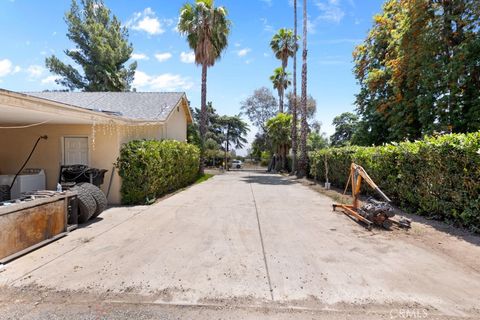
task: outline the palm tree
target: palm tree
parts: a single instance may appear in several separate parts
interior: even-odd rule
[[[301,110],[301,125],[300,148],[300,157],[298,167],[297,176],[301,178],[306,176],[308,158],[307,157],[307,138],[308,134],[307,111],[307,0],[303,0],[303,47],[302,58],[303,62],[302,67],[302,77]]]
[[[293,57],[298,49],[298,45],[297,44],[298,38],[295,37],[292,30],[288,29],[282,28],[274,35],[270,43],[270,46],[276,57],[278,59],[283,63],[281,68],[284,74],[286,73],[286,69],[288,64],[288,58]],[[279,104],[279,112],[283,114],[283,98]]]
[[[204,169],[205,147],[205,136],[207,129],[207,111],[206,107],[207,87],[207,69],[215,64],[227,46],[231,23],[227,16],[227,10],[223,7],[214,8],[214,0],[196,0],[194,4],[187,3],[181,8],[178,26],[179,32],[186,36],[189,47],[195,52],[195,63],[202,66],[201,103],[201,115],[200,128],[201,144],[200,173],[203,174]]]
[[[294,8],[294,39],[297,39],[296,43],[297,49],[294,54],[293,61],[293,103],[291,107],[292,121],[291,131],[292,151],[292,174],[296,172],[297,162],[297,106],[298,102],[297,95],[297,57],[298,45],[297,40],[298,42],[297,27],[297,0],[294,0],[293,4]]]
[[[274,89],[276,89],[278,93],[279,97],[279,105],[282,106],[279,113],[283,113],[283,107],[284,95],[285,91],[291,84],[289,77],[290,74],[287,72],[281,67],[274,69],[274,73],[270,78],[271,82],[272,81]]]

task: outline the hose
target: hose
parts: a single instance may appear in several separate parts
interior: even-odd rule
[[[47,140],[48,138],[48,136],[47,135],[43,135],[38,138],[35,144],[26,160],[21,167],[14,177],[14,178],[9,188],[9,190],[11,190],[18,176],[22,171],[30,159],[34,152],[40,140],[44,139]]]

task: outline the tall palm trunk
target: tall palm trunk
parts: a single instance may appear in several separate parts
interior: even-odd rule
[[[200,162],[200,166],[199,170],[200,174],[204,174],[205,147],[205,139],[207,128],[207,108],[206,104],[207,94],[207,67],[208,69],[206,62],[202,66],[202,73],[201,96],[201,112],[200,127],[201,147]]]
[[[287,148],[285,144],[281,144],[277,146],[277,153],[279,160],[276,165],[275,170],[279,171],[283,170],[288,171],[286,158],[287,160]],[[279,113],[283,113],[284,111],[284,90],[280,89],[278,89],[279,101]],[[285,75],[286,63],[282,63],[283,74]]]
[[[279,113],[284,113],[284,90],[280,89],[279,92]],[[282,74],[283,72],[282,86],[286,76],[286,68],[288,63],[288,59],[283,61],[282,62]]]
[[[293,97],[294,97],[293,101],[292,110],[292,127],[291,131],[292,143],[292,173],[296,172],[297,160],[297,75],[296,71],[297,65],[297,50],[295,50],[293,61]],[[294,34],[295,44],[297,41],[297,0],[294,0]]]
[[[229,126],[227,126],[226,140],[226,144],[224,156],[224,169],[228,171],[229,171],[227,155],[229,151]]]
[[[298,169],[297,176],[301,178],[306,176],[308,158],[307,157],[307,135],[308,131],[307,114],[307,0],[303,0],[303,48],[302,57],[303,61],[302,68],[302,80],[301,113],[301,126],[300,149],[300,157]]]
[[[278,89],[279,103],[279,109],[278,113],[283,113],[284,111],[284,95],[281,89]]]

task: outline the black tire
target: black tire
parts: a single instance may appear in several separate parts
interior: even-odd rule
[[[80,183],[79,186],[80,186],[89,192],[92,197],[94,198],[96,205],[96,209],[92,216],[91,215],[90,219],[93,219],[100,215],[107,207],[107,199],[105,195],[100,188],[99,188],[92,184],[88,183]]]
[[[81,186],[77,185],[70,189],[76,191],[78,200],[78,223],[84,223],[88,221],[90,217],[94,214],[97,208],[97,205],[94,198],[88,190]]]

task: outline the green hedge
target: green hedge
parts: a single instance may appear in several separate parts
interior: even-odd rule
[[[437,137],[428,137],[421,141],[393,144],[377,147],[351,147],[324,149],[311,154],[312,165],[310,173],[318,180],[325,181],[325,158],[327,162],[329,172],[328,179],[336,187],[344,188],[348,180],[350,163],[354,162],[364,167],[371,177],[388,196],[398,205],[407,211],[435,219],[442,220],[480,232],[480,132],[469,134],[454,134]],[[370,192],[366,186],[364,192]]]
[[[199,151],[197,147],[187,143],[169,140],[160,141],[154,140],[135,140],[123,145],[121,149],[120,156],[117,160],[116,166],[122,179],[121,193],[123,204],[143,204],[152,202],[155,198],[188,185],[195,181],[198,175],[199,163]]]

